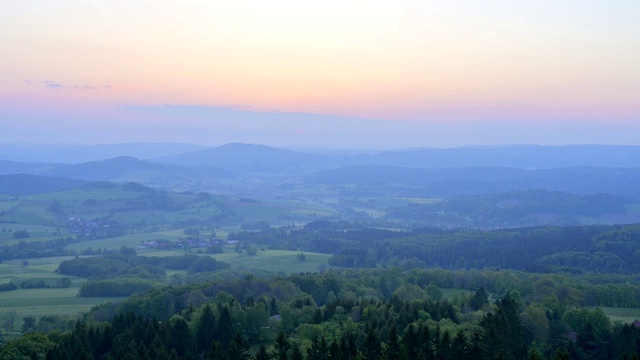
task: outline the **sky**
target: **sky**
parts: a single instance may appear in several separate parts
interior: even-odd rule
[[[80,143],[163,142],[186,142],[214,146],[237,141],[287,147],[338,148],[392,148],[516,144],[613,144],[640,145],[640,6],[639,0],[438,0],[428,1],[326,0],[320,1],[112,0],[1,0],[0,9],[0,142]]]

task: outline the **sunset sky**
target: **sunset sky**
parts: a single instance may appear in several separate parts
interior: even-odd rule
[[[145,141],[191,142],[206,145],[243,142],[292,147],[388,148],[529,143],[544,144],[572,144],[583,143],[640,145],[640,0],[522,0],[350,1],[76,0],[1,0],[0,5],[0,140],[57,143],[111,143]]]

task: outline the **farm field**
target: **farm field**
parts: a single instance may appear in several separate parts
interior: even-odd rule
[[[15,329],[20,330],[23,317],[30,316],[38,319],[44,316],[60,315],[65,316],[74,316],[87,311],[96,305],[108,302],[116,302],[126,299],[122,297],[77,297],[80,284],[85,280],[80,278],[72,277],[72,286],[67,288],[20,289],[11,291],[0,292],[0,317],[12,310],[16,312],[16,318]],[[230,248],[227,253],[210,255],[216,259],[230,264],[233,269],[249,269],[284,274],[304,272],[318,272],[322,264],[326,264],[330,255],[313,253],[305,253],[305,261],[298,261],[296,257],[301,252],[281,250],[268,250],[260,251],[254,256],[234,253]],[[75,257],[71,256],[60,256],[56,257],[26,259],[28,265],[24,266],[21,260],[9,260],[0,264],[0,283],[14,282],[18,284],[24,281],[33,280],[43,280],[48,284],[54,286],[57,281],[65,276],[55,272],[61,262]],[[138,249],[139,255],[148,256],[172,256],[185,254],[184,250],[175,250],[165,251]],[[111,243],[113,239],[97,242],[105,248],[116,248],[128,244],[121,239]],[[184,273],[184,271],[168,271],[167,276],[176,273]],[[72,245],[87,245],[87,242]]]
[[[124,246],[127,247],[135,247],[149,241],[156,241],[162,239],[171,241],[175,241],[185,237],[184,233],[180,230],[168,230],[166,231],[133,233],[111,238],[91,240],[70,244],[65,247],[69,250],[81,251],[88,248],[97,249],[110,249],[108,250],[118,249]]]
[[[185,251],[181,249],[167,250],[144,249],[136,247],[151,241],[168,241],[175,243],[188,237],[184,229],[197,228],[202,239],[213,236],[212,230],[215,226],[215,238],[226,240],[229,233],[240,231],[242,223],[266,221],[272,224],[335,216],[334,208],[295,200],[269,200],[253,202],[240,201],[236,199],[211,197],[203,198],[191,193],[163,192],[114,184],[101,188],[87,188],[6,198],[0,204],[0,245],[7,247],[41,243],[68,237],[75,240],[60,249],[70,256],[30,257],[6,258],[0,264],[0,284],[12,283],[19,284],[30,281],[43,281],[50,288],[24,289],[0,292],[0,318],[10,311],[16,311],[15,330],[19,331],[24,316],[32,316],[38,319],[43,316],[55,315],[74,316],[100,303],[122,300],[124,298],[100,297],[77,297],[83,278],[71,277],[71,288],[60,288],[56,285],[66,276],[57,273],[56,269],[62,261],[72,259],[78,254],[86,253],[87,249],[117,250],[123,247],[136,248],[138,255],[153,256],[183,255]],[[254,256],[235,253],[235,246],[228,246],[223,254],[209,255],[230,265],[234,269],[248,269],[283,274],[319,271],[321,265],[326,264],[330,255],[307,253],[304,261],[297,261],[298,251],[261,250]],[[85,229],[72,229],[69,218],[93,221],[99,227],[106,227],[115,222],[123,225],[123,233],[116,236],[93,236]],[[215,218],[227,210],[233,221],[216,226]],[[28,236],[14,236],[17,231],[26,232]],[[194,247],[193,254],[204,249]],[[168,276],[177,271],[168,271]]]
[[[321,266],[326,264],[330,255],[317,253],[303,252],[306,260],[302,261],[297,260],[297,256],[302,252],[295,251],[279,250],[259,250],[255,255],[239,254],[229,249],[225,249],[227,252],[220,254],[208,254],[217,260],[230,264],[233,269],[250,269],[254,270],[288,274],[304,272],[318,272]],[[138,252],[139,255],[148,256],[171,256],[184,254],[182,250],[164,251],[147,251],[143,250]]]
[[[622,323],[631,323],[636,320],[640,320],[640,308],[630,308],[608,307],[600,307],[605,314],[610,318],[612,322],[618,321]]]
[[[234,268],[242,268],[268,271],[288,274],[304,272],[318,272],[321,266],[325,266],[330,255],[324,254],[304,252],[305,260],[301,261],[297,260],[296,256],[302,252],[280,250],[259,250],[255,256],[252,256],[244,254],[240,255],[233,253],[216,254],[214,257],[218,260],[229,263]]]
[[[237,215],[247,221],[266,221],[275,223],[284,222],[295,220],[329,217],[336,215],[336,211],[330,207],[308,202],[296,200],[264,200],[254,203],[250,203],[234,200],[228,200],[225,205]]]
[[[89,311],[93,306],[109,302],[118,302],[127,298],[110,297],[106,298],[94,297],[77,297],[78,287],[73,287],[69,288],[39,289],[22,289],[0,293],[0,316],[4,317],[9,311],[15,311],[15,318],[14,331],[8,335],[18,336],[23,323],[23,318],[29,316],[39,319],[44,316],[54,316],[56,315],[72,317]]]
[[[59,257],[36,258],[30,259],[24,259],[28,263],[27,267],[22,264],[23,260],[8,260],[0,264],[0,283],[3,283],[12,281],[17,283],[18,282],[31,279],[48,279],[55,280],[65,277],[55,272],[59,265],[62,261],[72,259],[72,256],[61,256]]]
[[[336,187],[337,193],[295,198],[258,198],[150,189],[142,185],[128,183],[101,189],[81,189],[44,194],[7,198],[0,208],[0,283],[6,291],[0,292],[0,329],[5,340],[19,337],[25,317],[33,317],[44,330],[49,321],[57,321],[57,329],[71,329],[75,320],[98,304],[124,301],[128,295],[154,289],[142,297],[213,278],[221,282],[238,273],[289,282],[287,275],[304,274],[293,278],[322,286],[333,286],[332,274],[339,274],[349,290],[321,290],[313,296],[363,296],[392,295],[401,282],[419,286],[424,292],[409,293],[411,286],[397,294],[420,298],[426,293],[437,299],[448,300],[461,315],[458,319],[463,322],[477,321],[481,313],[467,312],[478,287],[473,281],[488,281],[458,273],[450,276],[461,276],[458,281],[445,278],[442,272],[432,273],[415,267],[430,267],[434,262],[430,254],[451,241],[466,242],[470,234],[482,241],[505,243],[513,235],[504,231],[448,230],[407,232],[407,238],[397,237],[396,233],[408,229],[405,223],[386,220],[406,216],[420,220],[420,210],[447,203],[447,200],[420,194],[353,193],[345,197],[338,196],[339,191],[359,190],[354,187]],[[477,253],[458,246],[442,266],[444,272],[464,261],[481,269],[495,255],[488,252],[479,259]],[[640,318],[640,308],[601,308],[612,322],[629,323]],[[486,312],[499,305],[503,290],[496,287],[485,293],[487,307],[473,309]],[[452,331],[461,325],[450,319],[440,319],[440,325]],[[7,330],[6,320],[12,313],[15,319],[13,330]],[[56,272],[62,261],[83,258],[66,264],[63,273]],[[602,259],[615,271],[615,256]],[[575,217],[591,224],[590,214]],[[425,252],[424,243],[432,240],[434,247]],[[426,271],[420,276],[410,279],[408,274]],[[637,306],[637,302],[625,298],[627,306]],[[290,289],[302,289],[301,285],[294,282]],[[582,304],[572,309],[586,308],[592,304]],[[535,233],[522,233],[522,237],[532,237]],[[556,284],[556,278],[549,278],[550,286]],[[332,263],[336,271],[326,273]],[[486,276],[501,277],[499,271]],[[513,278],[513,286],[524,286]],[[174,257],[170,259],[153,259],[149,257]],[[84,295],[93,297],[78,297],[81,288]],[[44,318],[59,315],[63,319]],[[585,229],[595,233],[603,230]],[[634,234],[634,228],[624,230]],[[552,233],[554,229],[540,229]],[[542,214],[550,218],[557,215]]]

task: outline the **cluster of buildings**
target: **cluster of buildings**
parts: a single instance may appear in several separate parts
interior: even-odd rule
[[[119,236],[125,234],[125,229],[123,225],[118,223],[98,219],[90,220],[80,218],[70,217],[67,220],[67,227],[71,233],[77,234],[77,236],[87,239],[98,239]]]

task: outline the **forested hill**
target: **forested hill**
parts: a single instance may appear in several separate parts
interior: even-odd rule
[[[79,144],[44,144],[28,143],[0,142],[0,159],[31,163],[50,163],[73,164],[88,162],[124,156],[129,156],[144,159],[155,157],[166,156],[200,150],[205,147],[199,145],[180,143],[146,143],[142,142],[134,143],[104,144],[85,145]]]
[[[431,148],[400,151],[390,151],[372,156],[372,163],[411,167],[418,167],[441,168],[445,167],[496,166],[530,169],[541,169],[582,166],[607,167],[640,167],[640,146],[582,145],[548,146],[526,145],[506,145],[504,146],[488,146],[448,148],[443,149]]]
[[[587,145],[553,146],[521,145],[447,148],[424,148],[404,150],[347,152],[325,151],[297,151],[260,145],[236,143],[207,148],[198,145],[163,143],[153,144],[149,143],[100,145],[49,145],[0,143],[0,160],[22,161],[28,163],[54,163],[75,164],[126,156],[150,160],[154,162],[184,166],[211,166],[243,170],[272,171],[323,169],[354,165],[384,165],[419,168],[484,167],[504,167],[526,169],[546,169],[568,167],[640,167],[640,146]]]
[[[378,165],[367,165],[338,168],[315,173],[307,176],[304,180],[311,184],[340,185],[384,184],[388,187],[394,185],[418,186],[420,188],[412,191],[420,193],[425,192],[435,196],[449,196],[494,193],[509,191],[535,189],[544,189],[552,191],[562,191],[580,194],[603,193],[623,195],[638,195],[640,191],[637,186],[640,181],[640,168],[590,167],[576,167],[530,170],[500,167],[472,167],[431,169]]]
[[[488,193],[512,190],[543,189],[585,194],[598,192],[623,195],[639,194],[636,185],[640,180],[640,147],[628,146],[533,146],[471,147],[444,149],[397,150],[378,153],[366,152],[360,153],[312,152],[296,151],[252,144],[229,144],[210,148],[182,146],[169,147],[164,153],[159,147],[145,146],[141,149],[136,146],[125,146],[120,149],[120,156],[70,164],[75,157],[56,163],[19,163],[0,160],[0,174],[28,173],[34,175],[61,176],[88,180],[133,181],[172,187],[176,186],[209,191],[201,187],[212,179],[220,179],[224,183],[229,180],[240,186],[251,187],[263,183],[267,192],[274,185],[303,181],[308,185],[377,184],[415,186],[428,189],[431,194],[444,196],[465,194]],[[62,152],[83,151],[110,154],[117,149],[71,147]],[[161,155],[144,160],[135,154],[155,154]],[[56,151],[47,147],[33,147],[33,151],[41,153],[46,149]]]
[[[16,196],[28,195],[46,193],[80,188],[88,184],[88,181],[56,177],[39,176],[24,174],[17,174],[13,175],[0,175],[0,194]]]
[[[228,169],[233,169],[242,173],[306,173],[353,163],[349,156],[331,156],[305,153],[259,145],[234,143],[213,148],[182,154],[152,159],[158,163],[186,166],[213,166]]]
[[[442,229],[419,229],[407,232],[374,229],[344,230],[345,223],[318,222],[300,230],[279,229],[273,228],[259,232],[243,232],[231,234],[229,238],[249,243],[263,244],[272,248],[321,252],[334,254],[328,264],[341,267],[370,267],[398,266],[407,270],[416,267],[441,267],[451,269],[491,268],[514,269],[539,272],[581,273],[586,272],[631,274],[640,272],[640,253],[637,249],[640,242],[640,225],[611,226],[537,227],[498,230]]]
[[[55,176],[63,176],[71,178],[96,181],[125,181],[133,179],[137,180],[142,179],[148,181],[153,181],[157,179],[170,179],[173,181],[190,177],[201,179],[207,179],[225,177],[232,177],[237,175],[238,171],[217,168],[213,167],[195,168],[162,164],[126,156],[78,164],[61,165],[55,168],[40,172],[44,175]]]
[[[331,271],[323,274],[302,274],[285,277],[259,277],[249,273],[222,273],[203,282],[154,289],[142,295],[135,295],[121,304],[110,303],[94,308],[83,320],[68,326],[54,318],[41,320],[34,328],[67,328],[67,332],[42,333],[30,331],[23,337],[10,342],[0,352],[4,359],[140,359],[291,360],[370,359],[374,360],[453,359],[630,359],[639,352],[640,329],[630,324],[613,325],[603,311],[576,307],[599,298],[637,297],[639,289],[628,284],[604,286],[568,278],[492,271],[478,272],[431,270],[398,271],[394,269]],[[460,288],[454,296],[446,297],[443,288]],[[461,290],[462,285],[475,290]]]

